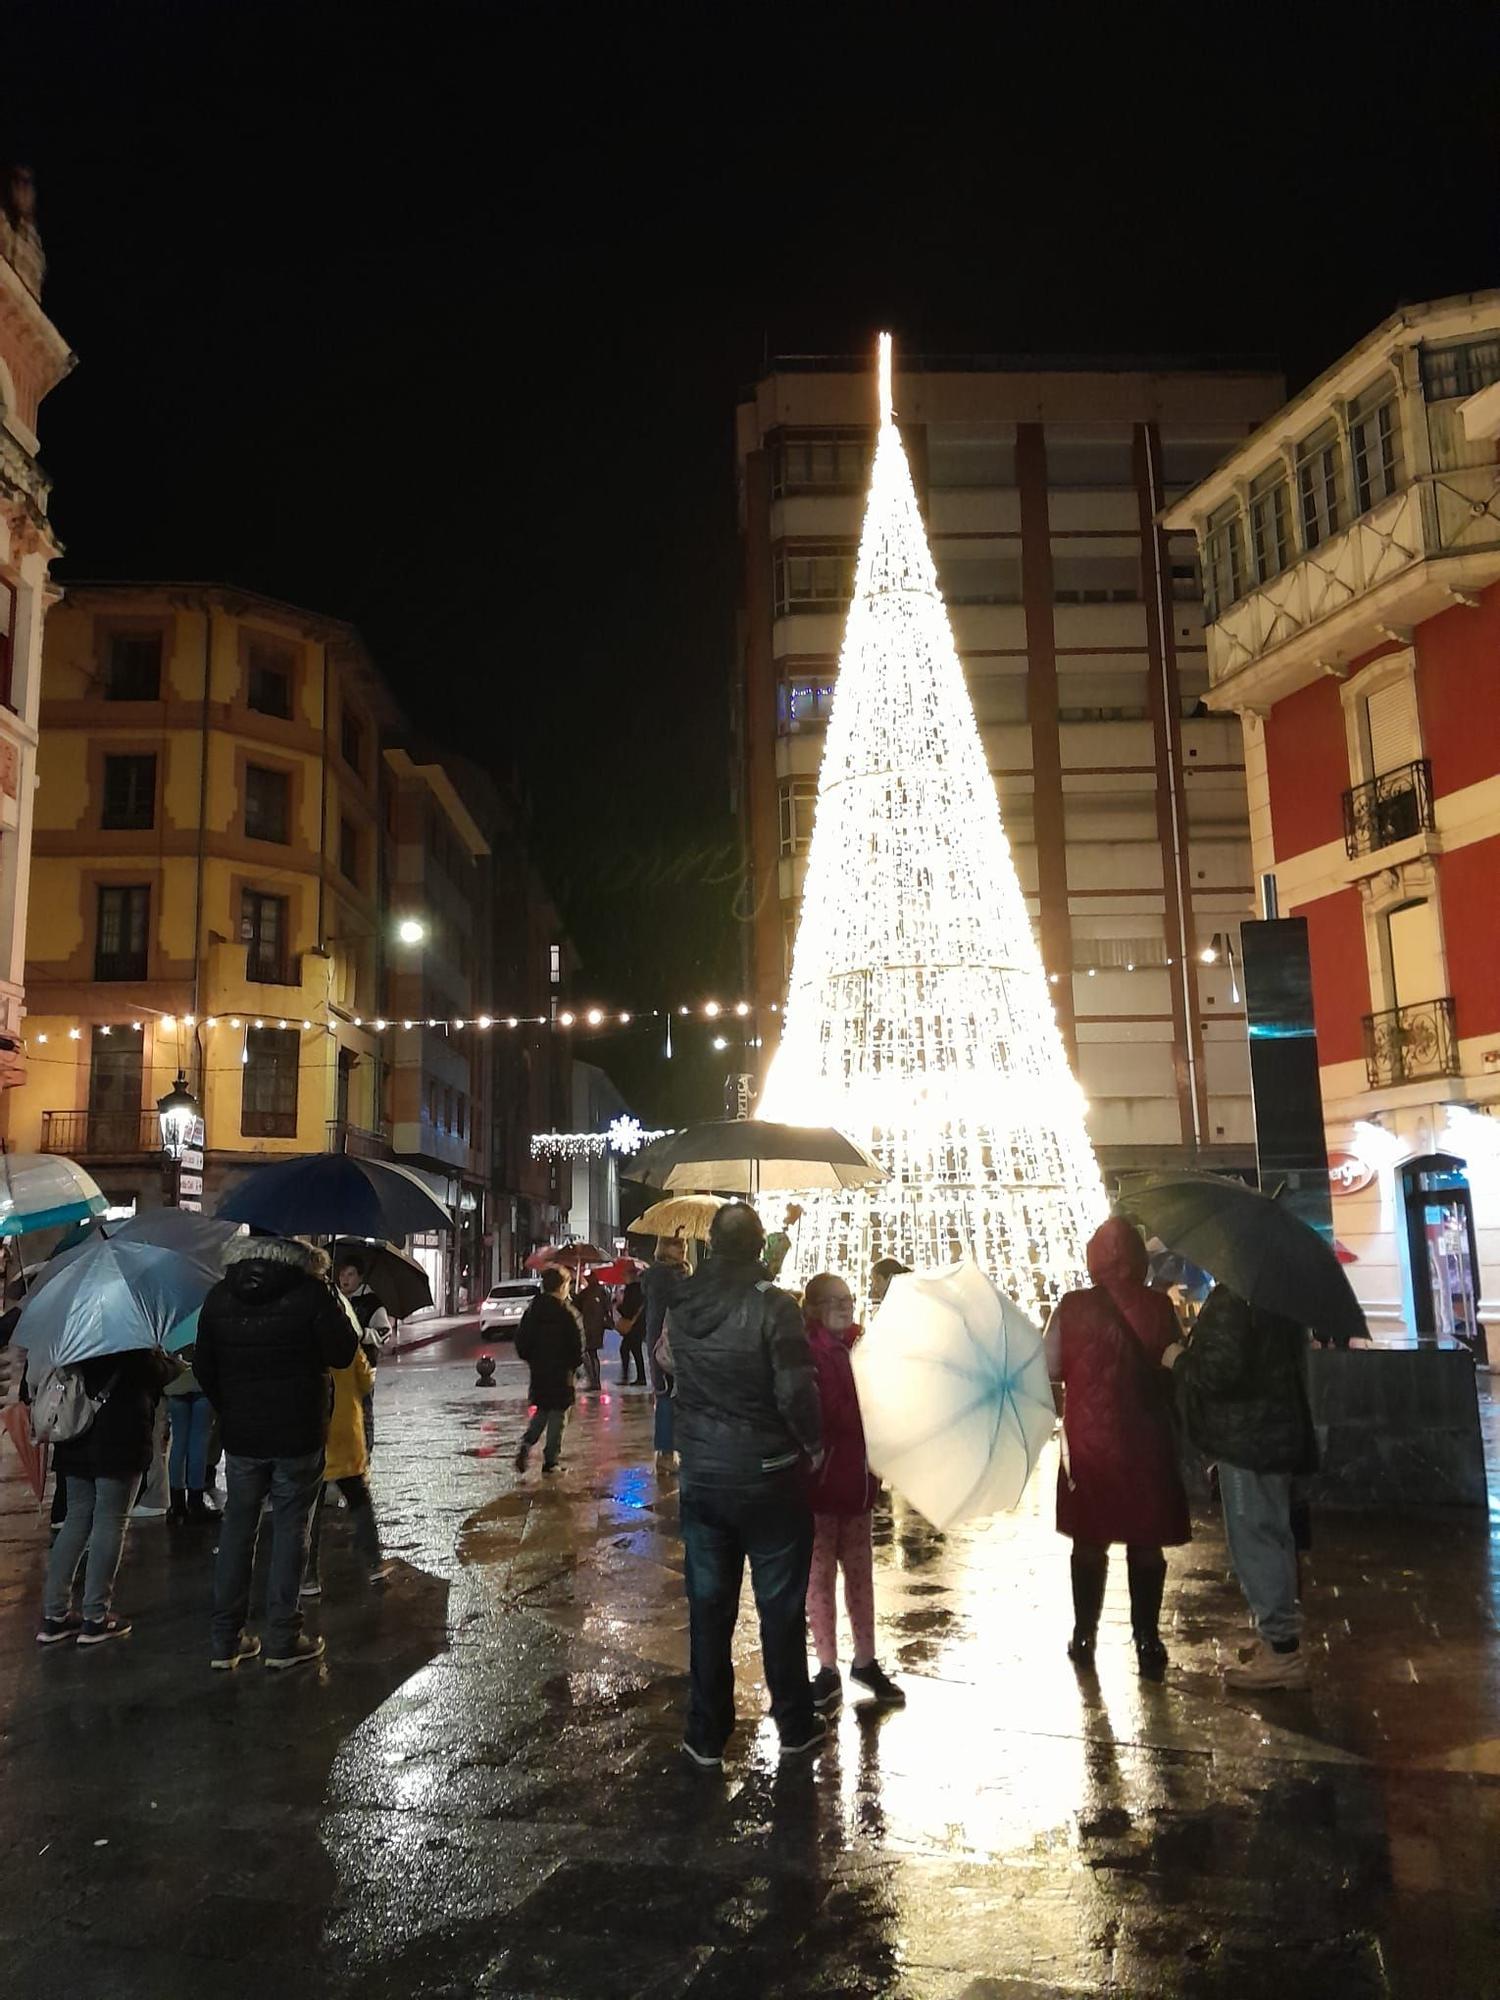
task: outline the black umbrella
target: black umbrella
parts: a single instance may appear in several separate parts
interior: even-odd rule
[[[767,1192],[797,1192],[860,1187],[884,1182],[889,1176],[864,1149],[831,1127],[800,1127],[752,1119],[703,1122],[678,1130],[644,1148],[621,1172],[625,1177],[664,1190],[749,1196]]]
[[[1331,1245],[1288,1206],[1237,1181],[1213,1174],[1185,1171],[1148,1177],[1122,1188],[1116,1206],[1168,1246],[1254,1306],[1280,1313],[1317,1333],[1320,1338],[1340,1342],[1368,1336],[1363,1313]]]
[[[432,1306],[433,1302],[428,1274],[416,1260],[387,1243],[345,1238],[334,1245],[333,1262],[335,1273],[341,1266],[352,1263],[359,1269],[369,1290],[394,1319],[400,1320]]]
[[[247,1175],[218,1205],[218,1216],[284,1235],[341,1236],[398,1240],[413,1234],[453,1229],[453,1219],[421,1179],[400,1165],[338,1154],[300,1156],[270,1164]]]

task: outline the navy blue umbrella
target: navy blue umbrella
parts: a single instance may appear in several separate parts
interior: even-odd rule
[[[335,1153],[297,1157],[267,1165],[251,1173],[219,1203],[216,1213],[222,1218],[288,1236],[351,1236],[392,1241],[414,1234],[453,1228],[452,1217],[418,1175],[396,1164]]]

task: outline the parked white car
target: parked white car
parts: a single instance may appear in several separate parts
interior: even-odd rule
[[[512,1336],[527,1308],[538,1293],[538,1281],[533,1277],[498,1283],[481,1303],[479,1329],[481,1336],[494,1332]]]

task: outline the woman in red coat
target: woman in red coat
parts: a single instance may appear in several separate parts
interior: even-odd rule
[[[826,1273],[811,1278],[803,1295],[803,1311],[818,1382],[824,1453],[818,1469],[809,1475],[809,1498],[814,1516],[814,1544],[807,1599],[808,1618],[820,1666],[812,1686],[814,1705],[823,1711],[837,1706],[843,1695],[838,1665],[836,1585],[838,1569],[843,1569],[845,1603],[855,1645],[850,1677],[888,1704],[901,1705],[906,1697],[876,1661],[874,1635],[872,1509],[880,1487],[868,1468],[864,1431],[849,1353],[863,1331],[853,1320],[854,1298],[845,1280]]]
[[[1191,1538],[1187,1502],[1178,1467],[1170,1404],[1170,1379],[1161,1357],[1179,1336],[1170,1300],[1146,1287],[1147,1254],[1138,1230],[1121,1218],[1104,1222],[1088,1244],[1087,1263],[1092,1289],[1066,1294],[1052,1317],[1046,1337],[1049,1373],[1064,1386],[1064,1453],[1058,1484],[1057,1531],[1072,1538],[1074,1630],[1068,1654],[1079,1667],[1092,1665],[1112,1543],[1126,1544],[1133,1633],[1140,1671],[1159,1679],[1167,1660],[1158,1630],[1166,1570],[1163,1546],[1183,1544]]]

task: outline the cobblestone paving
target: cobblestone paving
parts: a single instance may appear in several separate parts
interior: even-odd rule
[[[722,1778],[697,1772],[677,1753],[687,1646],[673,1483],[652,1471],[647,1397],[614,1384],[580,1404],[555,1481],[513,1470],[523,1381],[507,1357],[495,1391],[474,1387],[471,1333],[389,1361],[379,1377],[376,1498],[398,1578],[378,1597],[360,1585],[337,1517],[327,1529],[326,1667],[290,1676],[208,1674],[205,1615],[213,1531],[134,1524],[118,1593],[137,1630],[117,1647],[38,1655],[32,1640],[47,1533],[18,1479],[0,1478],[0,1807],[6,1858],[0,1991],[30,1996],[507,1995],[600,2000],[826,1995],[1025,2000],[1067,1994],[1346,2000],[1500,1994],[1500,1659],[1495,1528],[1477,1515],[1319,1516],[1307,1587],[1314,1683],[1306,1695],[1225,1696],[1218,1668],[1248,1636],[1214,1519],[1172,1561],[1166,1615],[1173,1666],[1163,1687],[1140,1683],[1129,1646],[1123,1572],[1111,1581],[1097,1680],[1079,1682],[1067,1662],[1067,1549],[1053,1533],[1050,1461],[1017,1516],[944,1538],[898,1505],[878,1517],[877,1586],[882,1657],[910,1691],[905,1711],[843,1710],[831,1749],[814,1769],[777,1770],[748,1614],[741,1632],[740,1728]]]

